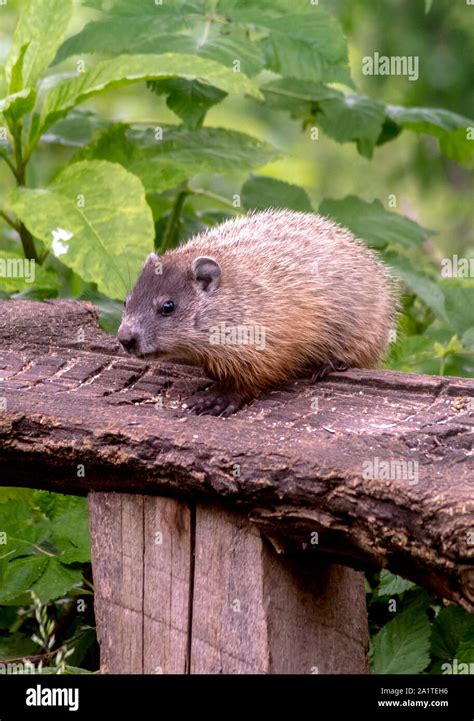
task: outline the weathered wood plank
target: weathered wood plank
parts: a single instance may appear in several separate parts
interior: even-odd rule
[[[123,494],[91,493],[89,497],[91,525],[97,630],[101,651],[101,669],[107,673],[189,673],[193,674],[292,673],[367,673],[368,630],[363,574],[329,563],[321,558],[279,555],[254,527],[239,514],[212,506],[198,506],[195,513],[183,502],[172,499]]]
[[[350,569],[328,563],[322,559],[298,556],[281,557],[241,515],[206,506],[198,506],[196,514],[196,540],[192,624],[191,673],[267,673],[290,674],[333,673],[367,673],[368,629],[363,575]]]
[[[191,560],[190,513],[187,504],[173,499],[124,494],[90,493],[89,502],[95,596],[94,600],[98,637],[101,649],[101,669],[107,673],[123,674],[162,673],[185,673],[188,665],[188,637]]]
[[[183,400],[204,382],[197,369],[160,364],[153,366],[120,355],[115,340],[97,330],[95,311],[83,304],[65,301],[40,304],[32,302],[2,302],[0,316],[0,421],[0,459],[3,484],[30,485],[76,493],[111,490],[219,500],[238,508],[284,549],[305,549],[357,568],[385,566],[470,609],[474,609],[474,381],[470,379],[428,377],[382,371],[336,374],[315,386],[298,380],[227,419],[187,415],[182,407]],[[319,544],[310,544],[313,532],[319,533]],[[77,476],[78,464],[84,464],[85,474]]]
[[[124,494],[90,494],[89,501],[93,567],[94,571],[95,611],[98,638],[101,650],[101,671],[112,674],[129,673],[143,673],[143,636],[142,629],[144,569],[143,562],[143,517],[144,499],[139,496],[128,496]]]
[[[144,497],[144,553],[143,560],[144,574],[143,601],[144,673],[174,673],[183,674],[188,672],[189,650],[190,597],[192,577],[191,512],[187,503],[172,498]]]

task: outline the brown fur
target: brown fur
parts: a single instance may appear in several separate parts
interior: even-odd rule
[[[311,368],[329,367],[339,364],[349,367],[372,368],[381,361],[387,348],[396,310],[394,284],[387,269],[369,249],[348,230],[321,216],[284,210],[270,210],[227,221],[194,238],[183,246],[160,257],[150,256],[130,297],[124,319],[139,329],[140,341],[139,351],[201,365],[213,379],[220,381],[220,388],[248,399]],[[230,326],[257,326],[265,328],[265,350],[257,350],[255,345],[210,344],[208,329],[223,322]],[[193,261],[200,256],[207,256],[217,261],[221,270],[218,286],[210,292],[203,291],[196,283],[191,269]],[[157,320],[155,325],[142,314],[158,299],[158,304],[169,298],[177,303],[175,315]],[[155,275],[157,262],[163,262],[163,274]]]

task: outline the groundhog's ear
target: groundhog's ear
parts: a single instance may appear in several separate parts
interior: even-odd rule
[[[210,293],[218,287],[220,281],[221,269],[217,261],[210,257],[201,256],[194,259],[191,269],[197,284],[201,289],[208,293]]]

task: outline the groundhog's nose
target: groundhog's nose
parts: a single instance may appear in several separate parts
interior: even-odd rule
[[[138,348],[138,338],[137,334],[132,331],[129,327],[125,326],[119,329],[117,337],[119,341],[125,350],[130,353],[136,353]]]

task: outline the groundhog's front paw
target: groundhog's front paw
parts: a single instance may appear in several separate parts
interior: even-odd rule
[[[240,409],[245,402],[240,395],[233,393],[208,392],[203,396],[187,401],[187,408],[198,415],[210,415],[226,417]]]

